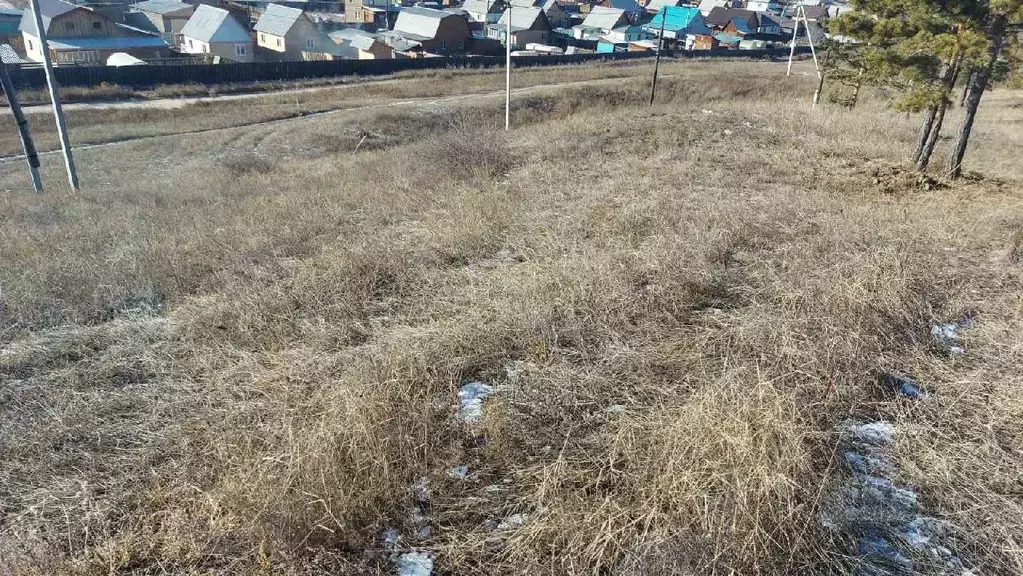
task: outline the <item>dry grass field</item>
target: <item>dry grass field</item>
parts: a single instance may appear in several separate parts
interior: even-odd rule
[[[826,520],[847,474],[838,431],[849,421],[891,421],[895,440],[884,448],[891,480],[919,495],[919,506],[945,526],[944,541],[975,575],[1023,573],[1023,323],[1023,92],[995,92],[983,104],[964,181],[917,178],[906,162],[919,120],[891,111],[882,95],[871,95],[858,110],[808,109],[811,77],[784,78],[784,65],[760,62],[667,63],[655,106],[646,107],[649,64],[610,68],[608,81],[597,66],[520,72],[522,84],[572,83],[516,93],[512,132],[501,131],[500,71],[464,77],[410,76],[402,83],[330,88],[307,96],[309,106],[353,109],[254,127],[235,122],[289,114],[287,96],[166,111],[83,111],[70,114],[77,143],[209,128],[219,129],[80,150],[81,192],[62,189],[59,156],[45,157],[46,194],[31,193],[21,162],[0,166],[0,574],[391,574],[407,549],[432,554],[434,574],[844,574],[858,571],[857,534]],[[965,355],[950,356],[931,336],[931,326],[967,315],[975,322],[961,334]],[[478,421],[460,420],[458,389],[477,379],[493,387]],[[877,384],[881,369],[911,374],[927,394],[915,402]],[[961,574],[958,567],[922,559],[891,573]],[[0,133],[5,153],[17,149],[7,122]],[[483,94],[436,102],[437,96]]]

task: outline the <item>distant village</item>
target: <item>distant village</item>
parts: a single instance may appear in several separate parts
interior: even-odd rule
[[[762,50],[789,45],[795,31],[801,41],[823,39],[825,22],[847,8],[844,3],[827,0],[807,0],[801,4],[783,4],[773,0],[704,0],[696,5],[677,0],[593,0],[436,0],[428,3],[405,0],[196,0],[92,1],[38,0],[47,41],[44,48],[31,11],[0,1],[0,60],[9,65],[34,66],[42,61],[45,48],[56,66],[111,66],[411,58],[462,56],[466,57],[504,54],[508,44],[517,56],[650,51],[658,48],[695,51],[722,50]]]

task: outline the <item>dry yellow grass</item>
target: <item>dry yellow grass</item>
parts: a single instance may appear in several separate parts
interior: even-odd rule
[[[71,109],[66,112],[72,145],[88,144],[226,128],[299,117],[321,112],[369,107],[402,100],[477,94],[502,90],[505,78],[496,72],[474,69],[452,69],[399,74],[385,79],[351,80],[347,83],[320,87],[298,85],[294,90],[262,94],[240,100],[224,102],[205,100],[173,108],[104,108],[98,103],[94,107]],[[634,62],[624,64],[587,64],[542,68],[526,68],[516,72],[516,87],[643,76],[651,74],[651,62]],[[52,115],[47,112],[30,114],[30,128],[39,150],[56,149],[59,145]],[[12,122],[0,123],[0,155],[22,154],[22,148],[16,127]],[[153,94],[163,98],[169,87]],[[194,95],[185,90],[183,95],[206,96],[206,92]]]
[[[1006,162],[1018,93],[989,100],[969,166],[986,176],[927,191],[902,166],[917,126],[875,98],[859,110],[806,110],[810,78],[784,79],[782,66],[762,63],[669,65],[657,105],[647,108],[645,77],[538,91],[518,99],[510,135],[500,132],[501,100],[486,97],[419,109],[370,110],[277,124],[270,131],[241,128],[81,151],[84,191],[32,195],[19,165],[0,165],[8,191],[0,195],[3,350],[0,362],[0,573],[372,574],[395,570],[379,537],[387,527],[400,527],[406,544],[434,552],[438,574],[842,574],[853,569],[846,535],[821,526],[820,509],[839,475],[835,428],[851,416],[894,420],[899,481],[923,494],[928,513],[951,522],[959,554],[981,574],[1023,572],[1023,499],[1020,495],[1023,401],[1023,268],[1018,264],[1022,205],[1018,169]],[[979,324],[966,334],[969,355],[953,359],[934,353],[928,327],[966,312],[975,312]],[[477,378],[498,386],[479,423],[468,425],[455,418],[458,385]],[[916,375],[931,395],[918,405],[882,394],[873,375],[882,367]],[[413,487],[422,476],[430,480],[430,501],[418,504]],[[418,540],[417,504],[433,530]],[[51,156],[43,176],[58,182],[60,164]],[[464,481],[445,474],[455,465],[469,466]]]

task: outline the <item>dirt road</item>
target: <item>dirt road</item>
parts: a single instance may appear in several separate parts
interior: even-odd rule
[[[278,125],[288,123],[305,121],[330,115],[396,107],[428,108],[443,104],[502,96],[504,90],[482,92],[439,97],[432,97],[397,100],[369,105],[334,109],[274,120],[238,124],[230,126],[196,130],[189,130],[168,134],[133,137],[113,141],[72,146],[74,151],[110,147],[132,142],[155,140],[178,136],[221,132],[243,128]],[[595,80],[584,80],[568,82],[541,84],[512,89],[512,94],[520,94],[547,89],[553,89],[576,85],[596,84],[614,82],[620,82],[621,78]],[[195,101],[204,100],[221,102],[269,95],[265,93],[256,95],[249,94],[200,99],[191,99]],[[25,156],[21,155],[0,156],[0,165],[24,160]],[[39,151],[40,155],[59,154],[59,149]],[[121,103],[126,105],[156,102],[129,102]],[[291,92],[274,92],[274,95]],[[672,74],[662,74],[665,79]],[[331,87],[318,87],[317,90]],[[315,89],[302,89],[306,91]],[[189,99],[177,99],[183,101]]]

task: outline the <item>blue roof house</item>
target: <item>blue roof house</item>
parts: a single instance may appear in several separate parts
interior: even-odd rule
[[[19,31],[19,25],[22,18],[22,11],[12,8],[0,7],[0,41],[8,37],[18,35]]]
[[[655,35],[659,34],[663,20],[665,38],[674,39],[682,39],[690,35],[701,35],[710,36],[712,32],[705,22],[704,17],[698,7],[690,6],[666,6],[656,13],[651,21],[643,26],[647,31]]]

